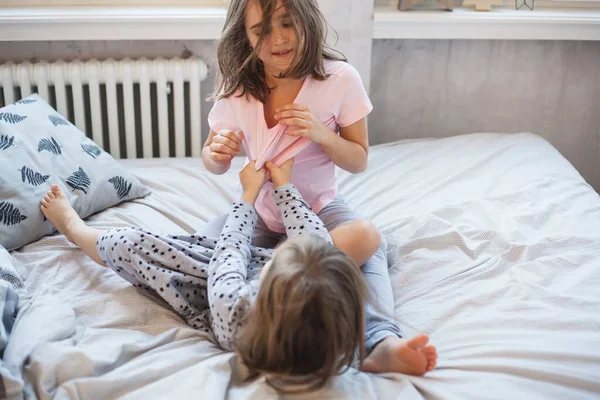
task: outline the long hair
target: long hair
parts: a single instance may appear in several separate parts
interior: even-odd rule
[[[250,95],[263,103],[271,90],[266,81],[264,66],[258,55],[265,38],[271,30],[271,17],[276,10],[277,0],[231,0],[221,38],[218,43],[217,52],[218,71],[216,88],[211,97],[212,101],[229,97],[240,90],[239,96]],[[294,58],[288,70],[280,74],[280,78],[302,79],[310,75],[317,80],[324,80],[328,77],[325,71],[324,59],[347,61],[342,54],[330,48],[326,42],[327,24],[319,8],[316,0],[283,0],[284,5],[292,20],[298,43]],[[256,46],[253,50],[246,34],[245,23],[246,7],[250,1],[257,1],[262,10],[262,29]]]
[[[249,312],[236,338],[236,349],[242,361],[251,370],[265,375],[268,383],[286,393],[286,383],[304,383],[310,391],[323,387],[331,377],[342,373],[351,367],[357,355],[361,366],[365,356],[364,343],[364,304],[368,296],[367,288],[359,267],[343,252],[314,235],[303,235],[288,240],[278,247],[270,266],[262,279],[255,303]]]

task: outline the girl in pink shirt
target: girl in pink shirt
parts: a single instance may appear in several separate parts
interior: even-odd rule
[[[294,157],[291,182],[326,226],[335,245],[361,265],[374,304],[365,306],[366,322],[365,334],[367,356],[362,369],[372,372],[404,372],[407,362],[406,356],[409,346],[392,317],[394,313],[393,293],[387,268],[386,242],[374,225],[354,213],[336,194],[335,165],[353,173],[365,171],[368,159],[368,139],[366,117],[373,108],[358,73],[341,55],[328,48],[325,42],[326,24],[315,0],[231,0],[218,50],[219,81],[213,97],[216,101],[209,115],[210,135],[203,149],[202,156],[206,168],[217,175],[229,170],[232,158],[244,148],[249,161],[256,161],[256,168],[269,167],[269,162],[278,166]],[[273,196],[273,184],[267,181],[261,190],[255,206],[260,217],[254,232],[252,245],[268,248],[276,246],[285,236],[285,230],[276,200]]]

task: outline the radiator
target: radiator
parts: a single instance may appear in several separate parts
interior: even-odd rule
[[[22,63],[18,64],[8,63],[0,66],[0,107],[36,92],[99,145],[116,158],[136,158],[200,156],[202,143],[201,120],[201,81],[207,77],[207,65],[198,58],[180,59],[158,59],[89,61]]]

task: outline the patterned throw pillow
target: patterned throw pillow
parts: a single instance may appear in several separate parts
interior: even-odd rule
[[[61,116],[39,96],[36,94],[0,109],[0,245],[10,250],[23,246],[55,231],[51,223],[46,220],[39,208],[41,199],[52,183],[57,183],[64,191],[76,211],[83,218],[122,202],[145,196],[151,191],[77,128]]]

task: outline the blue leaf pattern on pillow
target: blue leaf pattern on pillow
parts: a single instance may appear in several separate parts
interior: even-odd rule
[[[0,150],[5,150],[13,146],[16,146],[13,144],[15,136],[14,138],[14,136],[9,137],[8,135],[0,135]]]
[[[69,122],[68,122],[59,116],[57,115],[49,115],[48,117],[54,126],[63,125],[70,125]]]
[[[129,193],[132,187],[132,184],[130,183],[122,177],[120,176],[116,176],[114,177],[109,179],[108,181],[113,184],[114,188],[117,192],[119,199],[122,199],[126,197]]]
[[[78,171],[74,172],[67,180],[66,183],[74,190],[72,191],[78,190],[82,191],[86,194],[89,189],[89,185],[91,184],[89,177],[81,167],[79,167]]]
[[[45,150],[57,155],[62,154],[61,147],[56,140],[52,137],[50,139],[44,138],[39,141],[38,146],[38,152],[44,151]]]
[[[27,116],[23,116],[16,114],[6,112],[4,113],[0,113],[0,120],[2,120],[8,123],[15,124],[21,122],[27,118]]]
[[[15,289],[20,289],[24,287],[22,280],[16,271],[9,267],[4,267],[0,266],[0,281],[5,281],[9,283]]]
[[[89,155],[95,159],[95,158],[101,154],[101,149],[95,145],[93,144],[81,144],[82,149]]]
[[[34,103],[38,100],[32,99],[22,99],[18,101],[14,104],[29,104]]]
[[[86,217],[127,200],[147,195],[151,191],[100,146],[78,129],[66,114],[53,108],[41,97],[34,95],[17,102],[18,98],[0,109],[0,245],[12,251],[53,231],[51,223],[40,210],[40,200],[52,182],[60,184],[67,196],[79,198],[74,204],[77,211]]]
[[[36,172],[26,166],[22,166],[24,167],[20,170],[23,183],[27,181],[28,183],[34,186],[38,186],[46,182],[50,175],[43,175],[38,172]]]
[[[0,204],[0,222],[7,226],[19,224],[20,223],[27,218],[26,216],[21,214],[18,208],[11,203],[7,201],[2,201]]]

